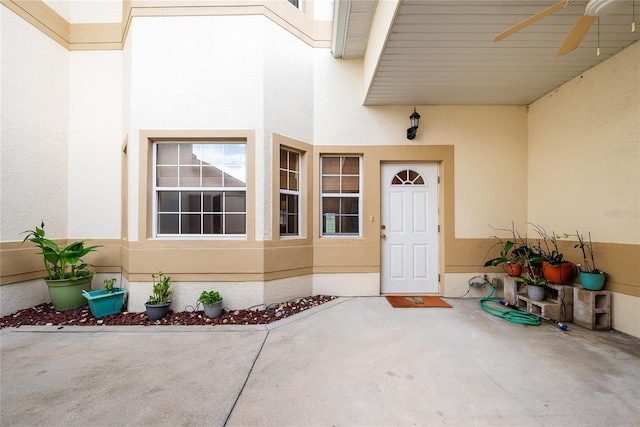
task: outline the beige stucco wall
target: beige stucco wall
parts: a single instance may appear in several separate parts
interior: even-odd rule
[[[558,232],[591,231],[595,241],[640,244],[640,130],[640,43],[636,43],[615,56],[580,75],[532,104],[529,115],[529,136],[528,179],[529,187],[528,208],[530,221],[552,227]]]
[[[69,76],[69,52],[2,5],[0,12],[2,88],[0,100],[1,124],[0,157],[0,192],[2,199],[0,206],[0,241],[22,240],[21,231],[34,228],[44,219],[48,235],[55,238],[67,237],[67,196],[68,192],[67,175],[68,162]]]
[[[640,241],[640,99],[640,43],[636,43],[620,53],[579,76],[530,105],[529,119],[528,192],[528,220],[557,233],[591,232],[594,241],[639,245]],[[614,293],[612,305],[613,326],[621,331],[640,337],[640,297]],[[626,272],[636,287],[640,271],[640,265],[637,261],[629,265],[636,272]]]
[[[413,107],[362,107],[362,81],[363,61],[351,61],[335,60],[327,49],[316,49],[314,75],[314,145],[352,145],[356,153],[358,145],[453,145],[455,153],[455,238],[483,238],[491,234],[490,225],[508,227],[512,221],[525,222],[527,217],[527,107],[511,106],[416,106],[421,118],[416,138],[410,141],[405,137]]]

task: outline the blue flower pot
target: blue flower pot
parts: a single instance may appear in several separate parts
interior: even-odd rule
[[[124,303],[124,298],[128,291],[122,288],[113,288],[112,293],[106,293],[105,290],[99,290],[88,292],[84,291],[83,295],[87,300],[91,311],[95,318],[100,318],[118,313],[122,310]]]
[[[580,272],[579,277],[580,277],[580,281],[583,287],[588,290],[597,291],[602,289],[605,283],[606,275],[601,273]]]

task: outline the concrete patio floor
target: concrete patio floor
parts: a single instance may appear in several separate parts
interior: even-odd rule
[[[614,331],[592,331],[570,323],[567,332],[547,323],[537,326],[520,326],[490,315],[479,308],[477,299],[447,299],[454,308],[393,309],[383,297],[342,298],[268,326],[216,327],[26,327],[0,330],[1,426],[329,426],[636,426],[640,424],[640,340]]]

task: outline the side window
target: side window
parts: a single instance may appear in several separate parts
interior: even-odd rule
[[[246,236],[247,227],[246,196],[246,144],[231,142],[194,143],[190,142],[154,142],[154,236]]]
[[[300,188],[300,153],[284,148],[280,148],[280,188],[279,215],[280,236],[299,236],[300,224],[300,203],[301,199]]]
[[[322,223],[322,236],[344,235],[349,236],[358,236],[360,232],[360,205],[361,201],[360,182],[360,157],[354,156],[322,156],[321,161],[321,201]]]

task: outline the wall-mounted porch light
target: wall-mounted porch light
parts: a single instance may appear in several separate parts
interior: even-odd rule
[[[414,106],[414,111],[410,116],[410,121],[411,127],[407,129],[407,139],[412,140],[415,138],[419,124],[420,115],[416,112],[416,108]]]

